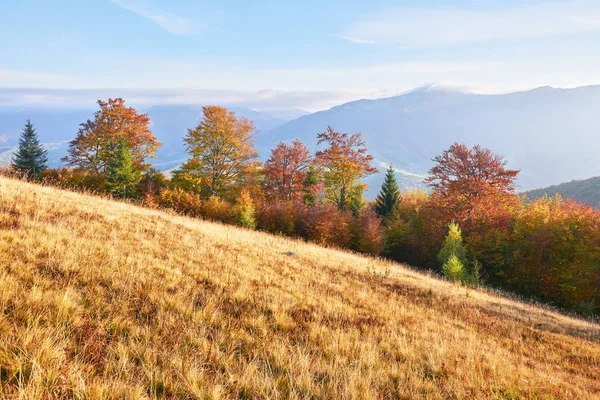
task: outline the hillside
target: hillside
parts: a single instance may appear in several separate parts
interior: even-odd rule
[[[600,326],[480,291],[468,290],[391,263],[269,235],[192,219],[112,201],[0,178],[0,398],[334,398],[482,398],[567,398],[588,399],[600,397]]]
[[[564,199],[571,199],[579,202],[588,204],[596,208],[600,208],[600,176],[582,180],[575,180],[544,188],[531,190],[524,193],[531,201],[546,195],[553,196],[556,194],[560,194]]]
[[[422,177],[431,166],[431,159],[447,148],[455,141],[482,145],[505,157],[510,167],[521,170],[517,184],[519,190],[548,186],[583,176],[600,175],[600,170],[595,151],[599,144],[597,130],[600,123],[600,115],[596,109],[600,101],[600,86],[588,86],[574,89],[557,89],[546,87],[524,92],[498,95],[471,94],[442,88],[424,88],[402,95],[383,99],[354,101],[327,110],[304,116],[275,128],[260,137],[258,141],[274,143],[280,140],[297,138],[312,146],[316,146],[316,133],[321,132],[329,125],[342,132],[362,132],[368,148],[378,161],[389,163],[408,173],[398,172],[398,178],[406,188],[421,185]],[[383,179],[381,174],[370,179],[372,196],[376,193]]]

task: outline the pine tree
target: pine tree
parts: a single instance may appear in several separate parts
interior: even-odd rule
[[[118,143],[115,155],[109,160],[108,171],[106,178],[106,187],[109,192],[122,196],[124,198],[134,195],[136,192],[136,185],[142,180],[142,172],[134,166],[132,154],[126,142],[122,140]]]
[[[464,281],[465,277],[464,265],[455,254],[452,254],[448,260],[444,263],[442,267],[442,271],[444,275],[448,280],[453,281]]]
[[[245,227],[251,229],[256,229],[256,224],[255,207],[251,197],[247,190],[243,190],[237,200],[238,211],[237,214],[237,221],[240,226]]]
[[[391,165],[390,165],[386,173],[386,175],[379,194],[376,199],[375,204],[375,209],[379,217],[385,218],[393,211],[394,207],[400,200],[400,191],[396,179],[394,170]]]
[[[463,243],[462,236],[462,232],[458,224],[453,222],[448,225],[448,231],[441,250],[438,255],[438,259],[442,265],[450,259],[454,254],[463,265],[467,264],[467,258],[466,249]]]
[[[18,148],[13,157],[12,163],[11,165],[13,169],[25,175],[30,179],[37,176],[47,168],[47,150],[40,144],[37,133],[29,119],[28,119],[22,132],[19,142]]]
[[[459,280],[465,282],[470,278],[468,272],[464,269],[469,267],[469,263],[466,249],[463,243],[462,236],[462,232],[458,224],[453,222],[448,225],[448,231],[441,250],[438,255],[438,259],[442,265],[442,272],[447,278],[454,281]]]
[[[303,186],[303,193],[304,191],[303,199],[305,204],[311,206],[311,207],[315,206],[316,202],[316,195],[314,189],[318,183],[318,174],[316,168],[312,165],[310,165],[304,179]]]

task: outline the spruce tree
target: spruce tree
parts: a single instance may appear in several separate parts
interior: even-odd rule
[[[387,217],[392,211],[400,199],[400,191],[395,176],[395,172],[391,165],[390,165],[386,173],[385,179],[380,192],[375,201],[375,209],[378,215],[383,218]]]
[[[256,223],[255,207],[252,200],[251,196],[247,190],[243,190],[237,200],[238,211],[237,212],[237,221],[240,226],[245,227],[249,229],[256,229],[257,221]]]
[[[313,165],[310,165],[305,177],[303,184],[303,193],[304,191],[303,199],[304,203],[310,206],[315,206],[316,202],[316,196],[313,190],[318,183],[318,173],[316,169]]]
[[[125,141],[119,141],[115,155],[109,161],[108,173],[106,177],[106,187],[109,192],[124,197],[122,198],[133,196],[136,192],[136,185],[142,180],[142,172],[134,166],[132,155],[130,150]]]
[[[37,133],[29,119],[28,119],[22,132],[19,142],[18,148],[13,157],[11,165],[14,170],[27,176],[28,179],[36,177],[47,168],[47,163],[48,159],[47,154],[47,150],[40,144]]]

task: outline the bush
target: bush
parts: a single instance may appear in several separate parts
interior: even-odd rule
[[[362,253],[378,255],[383,251],[383,245],[384,241],[383,238],[384,228],[382,224],[382,219],[378,217],[375,211],[370,207],[362,210],[358,218],[358,246],[357,250]]]
[[[161,192],[159,197],[158,202],[161,207],[170,208],[181,214],[197,217],[202,215],[203,205],[200,196],[193,193],[187,192],[180,188],[175,188],[173,189],[168,189]]]

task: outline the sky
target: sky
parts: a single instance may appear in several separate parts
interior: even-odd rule
[[[547,1],[537,0],[427,0],[386,1],[342,0],[270,1],[225,0],[217,1],[182,0],[4,0],[0,2],[0,104],[78,105],[92,103],[95,96],[125,97],[139,103],[207,103],[241,104],[264,110],[294,108],[315,111],[360,98],[376,98],[396,95],[424,85],[442,85],[479,93],[503,93],[542,86],[573,87],[600,83],[600,0]]]

